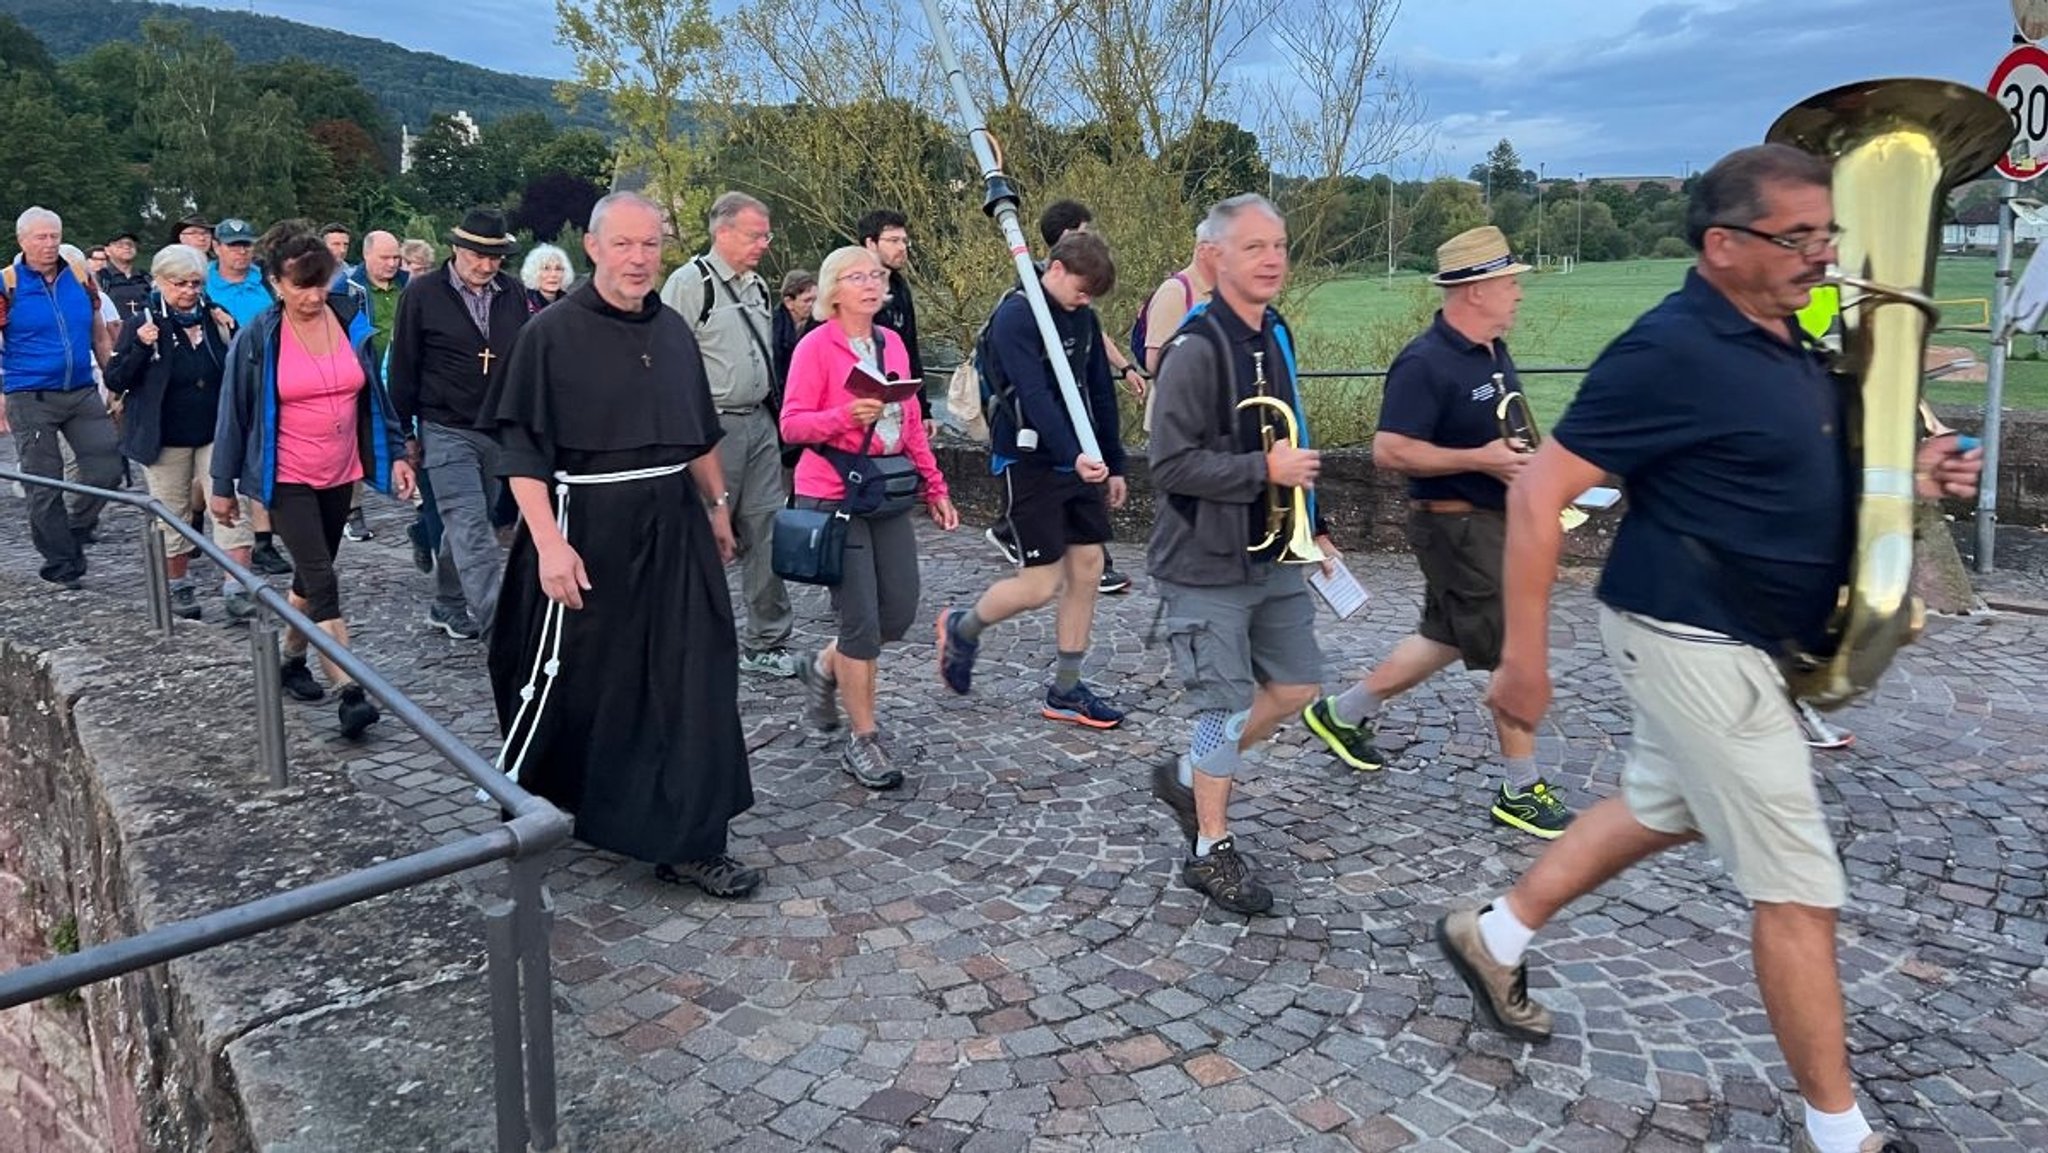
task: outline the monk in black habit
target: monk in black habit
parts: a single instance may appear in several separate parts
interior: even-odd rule
[[[754,801],[738,706],[737,640],[723,567],[735,546],[715,442],[722,435],[690,324],[658,301],[662,217],[650,201],[619,193],[598,202],[583,244],[594,265],[593,278],[524,326],[497,392],[486,400],[480,424],[500,437],[502,473],[508,477],[521,517],[498,604],[488,660],[508,764],[523,786],[575,816],[575,836],[597,847],[656,864],[656,877],[729,899],[750,894],[762,876],[728,854],[728,823]]]

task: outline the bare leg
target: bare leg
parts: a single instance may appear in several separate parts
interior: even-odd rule
[[[1815,1110],[1839,1114],[1856,1104],[1846,1052],[1844,1009],[1836,963],[1836,910],[1795,904],[1759,902],[1753,909],[1752,951],[1760,991],[1775,1036],[1804,1098]]]
[[[1320,685],[1275,685],[1267,684],[1257,689],[1244,730],[1238,741],[1239,752],[1248,750],[1271,735],[1284,720],[1299,713],[1320,692]],[[1192,775],[1198,827],[1201,836],[1212,840],[1222,838],[1227,833],[1227,810],[1232,783],[1231,778],[1214,776],[1197,771]]]
[[[1398,696],[1426,680],[1459,659],[1460,655],[1457,649],[1412,633],[1398,643],[1395,648],[1364,680],[1365,687],[1383,701]]]
[[[1040,565],[1019,569],[1015,575],[996,582],[987,589],[975,604],[974,610],[984,624],[993,624],[1050,603],[1058,593],[1064,565]]]
[[[305,635],[296,628],[287,626],[283,643],[284,654],[289,659],[301,659],[305,657],[310,643]],[[303,614],[307,612],[310,604],[294,592],[287,592],[287,599],[292,608]]]
[[[353,679],[336,664],[322,654],[321,663],[329,681],[330,687],[336,690],[353,683]],[[348,646],[349,636],[347,626],[344,620],[338,618],[327,621],[319,622],[319,628],[344,648]]]
[[[168,579],[175,581],[184,579],[188,575],[190,559],[190,554],[181,554],[166,557],[166,571]],[[149,531],[155,531],[153,524]]]
[[[1057,649],[1066,652],[1082,652],[1088,647],[1105,551],[1101,547],[1081,546],[1066,550],[1060,567],[1064,572],[1064,586],[1060,594],[1056,622]]]
[[[827,669],[836,681],[841,702],[855,735],[875,733],[878,728],[875,705],[877,692],[877,661],[857,660],[838,652],[836,642],[824,649]]]
[[[1542,926],[1573,900],[1589,892],[1637,862],[1662,851],[1697,839],[1697,834],[1667,834],[1639,824],[1621,797],[1608,797],[1577,817],[1562,837],[1553,843],[1505,898],[1513,915],[1531,930]]]

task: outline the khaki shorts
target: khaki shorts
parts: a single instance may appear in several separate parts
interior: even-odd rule
[[[166,505],[182,519],[192,514],[194,501],[199,495],[195,486],[210,497],[212,493],[210,474],[211,448],[211,444],[194,447],[163,446],[155,463],[143,466],[145,483],[150,496]],[[213,542],[224,550],[253,547],[248,502],[243,499],[235,526],[223,526],[208,513]],[[173,557],[188,555],[196,551],[196,546],[168,524],[157,521],[157,527],[164,539],[166,555]]]
[[[1811,758],[1779,669],[1762,651],[1718,633],[1601,608],[1602,641],[1635,710],[1634,738],[1621,776],[1622,794],[1633,816],[1646,827],[1665,833],[1698,832],[1721,860],[1741,893],[1751,901],[1838,909],[1846,899],[1846,880],[1824,817],[1812,773]]]
[[[1497,667],[1504,637],[1502,578],[1504,558],[1504,514],[1490,509],[1448,514],[1411,509],[1407,527],[1408,540],[1425,579],[1423,613],[1416,632],[1424,638],[1457,649],[1467,669],[1489,672]]]

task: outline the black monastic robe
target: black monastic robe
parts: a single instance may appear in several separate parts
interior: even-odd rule
[[[728,823],[754,802],[738,707],[738,648],[728,589],[708,517],[688,471],[654,478],[570,487],[568,541],[581,556],[592,588],[582,593],[584,608],[563,613],[558,672],[534,676],[548,599],[541,587],[536,549],[522,519],[509,557],[490,645],[489,666],[501,729],[515,745],[532,726],[533,741],[520,760],[520,784],[574,815],[576,837],[600,848],[657,864],[700,860],[726,851]],[[559,512],[555,473],[602,474],[683,464],[711,450],[722,433],[689,324],[650,294],[637,314],[613,308],[587,282],[524,326],[499,387],[484,402],[485,423],[496,422],[503,475],[543,480]],[[511,731],[530,678],[535,699],[518,731]]]

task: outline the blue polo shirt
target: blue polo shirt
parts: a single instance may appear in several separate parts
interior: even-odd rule
[[[1552,435],[1564,448],[1625,480],[1629,504],[1598,586],[1598,596],[1613,608],[1725,633],[1777,656],[1792,642],[1805,651],[1820,653],[1853,545],[1853,505],[1844,430],[1843,390],[1790,318],[1783,322],[1787,342],[1748,319],[1694,270],[1680,289],[1647,313],[1600,355]]]
[[[240,283],[231,283],[220,274],[218,261],[209,263],[206,292],[211,302],[228,312],[238,328],[246,327],[271,306],[274,300],[269,289],[264,283],[262,270],[252,264]]]
[[[1388,368],[1378,429],[1450,449],[1480,448],[1500,438],[1496,407],[1502,394],[1520,390],[1518,377],[1504,340],[1476,343],[1452,327],[1439,311],[1430,327],[1410,342]],[[1504,508],[1505,484],[1484,472],[1467,472],[1428,477],[1411,477],[1409,495],[1414,500],[1464,500],[1479,508],[1497,510]]]

